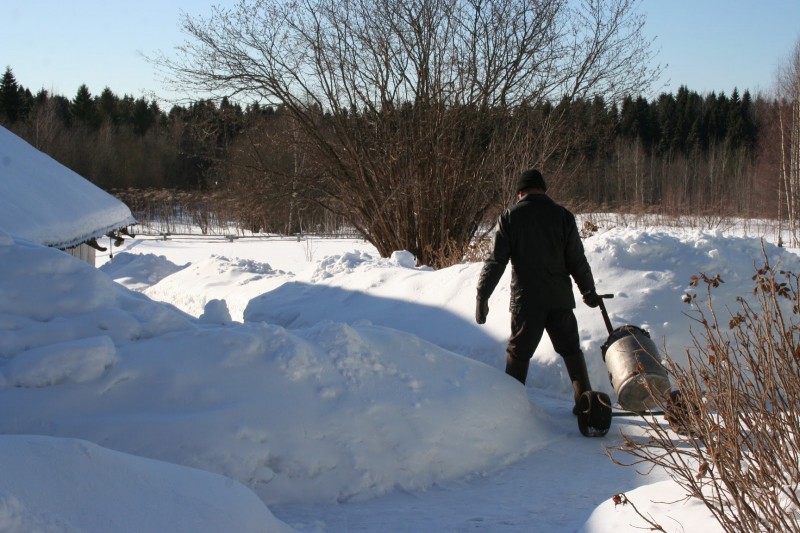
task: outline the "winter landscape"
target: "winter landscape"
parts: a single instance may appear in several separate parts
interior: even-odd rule
[[[699,276],[723,281],[713,292],[713,310],[725,324],[760,279],[752,274],[765,263],[800,275],[800,43],[796,39],[798,1],[781,0],[754,11],[748,3],[608,1],[374,2],[202,0],[105,5],[27,1],[6,9],[4,71],[0,79],[0,533],[384,533],[583,533],[724,531],[719,521],[670,469],[639,461],[631,449],[663,450],[649,438],[656,432],[676,449],[703,448],[682,471],[705,497],[729,453],[740,517],[764,499],[797,514],[795,456],[771,470],[746,457],[755,450],[772,460],[790,445],[771,439],[794,422],[767,393],[797,390],[797,386],[754,388],[760,362],[731,363],[724,345],[703,344],[709,292],[692,282]],[[649,333],[665,363],[687,366],[697,348],[714,367],[694,399],[708,406],[704,437],[688,422],[679,436],[659,413],[614,418],[609,433],[592,439],[580,433],[567,371],[546,335],[533,356],[526,386],[504,374],[504,352],[510,329],[510,267],[492,295],[487,323],[475,323],[476,286],[483,263],[469,249],[514,194],[514,175],[532,165],[544,171],[552,198],[576,210],[588,260],[610,316],[576,301],[580,338],[594,390],[616,398],[602,354],[612,326],[636,325]],[[746,331],[743,343],[780,356],[798,351],[771,347],[767,339],[794,340],[797,325],[766,319],[771,329]],[[760,426],[730,397],[710,389],[715,378],[730,392],[729,370],[744,381],[766,417]],[[750,526],[756,530],[788,530],[756,510]],[[785,358],[763,371],[771,380],[789,375]],[[749,434],[722,438],[744,418]],[[759,288],[777,295],[787,286],[767,283]]]
[[[406,251],[383,259],[364,241],[351,239],[179,236],[137,236],[99,259],[96,269],[61,252],[1,233],[0,248],[0,531],[294,531],[307,532],[406,531],[601,532],[641,530],[646,524],[630,507],[613,505],[612,496],[621,492],[668,531],[712,531],[720,529],[700,503],[686,498],[663,472],[640,475],[635,469],[615,466],[606,455],[606,447],[619,442],[621,431],[637,432],[638,419],[616,419],[607,437],[592,440],[579,434],[564,369],[546,336],[535,355],[526,388],[503,374],[503,351],[508,329],[508,272],[492,298],[487,325],[474,323],[474,290],[481,263],[469,263],[439,270],[417,266]],[[753,267],[763,260],[761,234],[770,260],[797,271],[800,261],[794,251],[773,246],[774,232],[768,225],[711,229],[636,225],[617,215],[594,215],[600,230],[583,241],[600,291],[616,295],[607,303],[613,324],[641,324],[670,356],[679,361],[690,343],[691,309],[682,299],[693,273],[719,274],[726,283],[718,296],[723,304],[751,290]],[[594,388],[612,393],[599,349],[608,335],[599,312],[580,303],[576,311]]]

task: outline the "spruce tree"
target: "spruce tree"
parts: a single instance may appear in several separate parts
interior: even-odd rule
[[[86,85],[82,84],[79,88],[76,94],[75,99],[71,102],[70,109],[73,118],[91,128],[94,129],[99,126],[98,115],[95,101]]]
[[[138,98],[135,102],[133,107],[131,121],[132,120],[133,131],[140,136],[145,134],[155,122],[156,117],[152,112],[148,103],[144,98]]]
[[[16,80],[10,67],[7,68],[0,82],[0,120],[12,124],[16,122],[21,116],[23,112],[23,101],[21,97],[23,93],[20,88]]]
[[[97,102],[97,111],[99,120],[101,123],[108,122],[113,125],[115,125],[119,122],[118,97],[112,92],[110,88],[106,87],[102,92]]]

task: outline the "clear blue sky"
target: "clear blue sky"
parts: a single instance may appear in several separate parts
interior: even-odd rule
[[[20,0],[3,7],[3,19],[0,34],[0,70],[10,65],[18,82],[35,93],[42,88],[72,99],[81,83],[86,83],[93,95],[97,95],[107,86],[118,95],[129,94],[135,97],[167,94],[154,69],[142,56],[161,51],[168,53],[185,39],[179,28],[179,15],[182,10],[193,15],[208,15],[215,4],[233,5],[235,0],[142,0],[121,2],[114,0]],[[682,84],[699,93],[714,91],[730,94],[733,89],[769,92],[773,86],[776,68],[785,61],[800,37],[800,0],[643,0],[638,9],[648,17],[645,29],[648,38],[655,38],[656,62],[667,66],[662,80],[655,90],[673,92]]]

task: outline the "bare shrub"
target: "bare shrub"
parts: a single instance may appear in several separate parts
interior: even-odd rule
[[[590,220],[586,219],[582,225],[580,231],[580,235],[582,239],[587,239],[593,235],[599,230],[599,226]]]
[[[686,491],[687,497],[699,497],[726,531],[796,531],[800,530],[800,378],[800,275],[772,267],[764,253],[764,265],[755,271],[753,294],[736,298],[740,308],[723,312],[714,306],[712,293],[725,282],[718,276],[699,275],[693,278],[692,285],[706,290],[707,302],[701,306],[697,294],[687,294],[683,299],[694,307],[693,316],[700,328],[698,334],[693,333],[686,366],[679,366],[667,357],[667,363],[680,395],[661,400],[670,428],[654,417],[645,417],[644,437],[625,436],[623,444],[607,448],[608,454],[617,465],[661,467]]]
[[[566,124],[566,106],[552,104],[599,96],[611,102],[630,92],[641,92],[657,77],[658,68],[650,69],[650,44],[642,34],[643,21],[632,0],[587,1],[574,4],[551,0],[532,3],[522,0],[436,0],[424,2],[383,0],[283,2],[279,0],[244,0],[231,9],[215,9],[209,19],[184,17],[183,28],[189,38],[174,58],[158,57],[153,60],[181,92],[249,98],[280,108],[292,117],[309,164],[296,177],[299,191],[345,219],[387,257],[395,250],[409,250],[421,265],[446,266],[461,260],[481,225],[509,201],[504,191],[524,167],[536,165],[549,172],[571,154],[573,142]]]

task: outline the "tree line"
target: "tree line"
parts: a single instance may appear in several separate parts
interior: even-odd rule
[[[96,97],[83,84],[72,99],[42,91],[35,94],[18,84],[9,66],[0,83],[0,119],[5,126],[104,189],[114,192],[140,214],[187,212],[206,230],[214,217],[244,229],[292,234],[313,231],[335,232],[355,220],[358,231],[369,233],[369,224],[357,222],[372,215],[368,210],[348,218],[346,209],[358,203],[365,191],[355,188],[351,198],[335,198],[330,193],[294,117],[285,108],[203,100],[163,111],[155,101],[114,94],[108,87]],[[452,158],[486,157],[488,144],[505,130],[536,136],[539,124],[559,115],[559,135],[565,139],[543,164],[552,194],[579,211],[607,210],[716,217],[737,216],[778,216],[779,174],[775,142],[779,135],[774,118],[784,104],[745,92],[700,94],[681,86],[675,94],[663,93],[653,100],[627,94],[618,102],[579,98],[498,113],[467,106],[452,106],[442,113],[453,124],[452,143],[461,149]],[[478,220],[487,228],[511,199],[510,185],[519,169],[509,160],[504,175],[495,174],[481,186],[488,201]],[[395,158],[410,139],[400,134],[419,120],[415,105],[409,104],[387,126],[401,136]],[[370,112],[353,110],[343,118],[354,132],[376,127],[377,122]],[[447,177],[431,175],[428,189],[414,194],[462,194],[457,188],[447,187]],[[447,264],[446,246],[430,256],[429,263]],[[387,231],[402,231],[403,219],[386,220]],[[321,132],[331,113],[317,112]],[[390,195],[393,191],[375,183],[376,193]],[[467,251],[461,247],[451,253],[460,258]],[[475,233],[480,229],[468,227],[463,231]],[[447,223],[459,220],[454,213]],[[373,151],[389,147],[371,146]]]
[[[42,89],[35,93],[18,83],[11,68],[7,67],[0,83],[0,122],[38,148],[104,189],[132,188],[175,188],[185,190],[202,187],[206,162],[199,147],[193,146],[194,138],[190,130],[193,118],[205,113],[201,103],[187,108],[175,107],[168,112],[163,111],[155,100],[116,95],[110,88],[105,88],[100,95],[92,95],[86,85],[81,85],[72,99]]]
[[[240,198],[255,216],[260,201],[267,200],[253,181],[245,179],[253,162],[242,160],[245,149],[258,146],[264,151],[252,158],[267,157],[276,175],[268,196],[297,198],[298,188],[287,176],[303,159],[292,144],[291,120],[284,109],[252,104],[243,107],[224,98],[219,103],[203,100],[163,111],[155,100],[116,95],[109,87],[94,97],[83,84],[72,99],[42,90],[35,94],[17,82],[9,66],[0,82],[0,121],[40,149],[107,190],[163,188],[184,191],[212,192],[218,187],[241,183]],[[773,133],[768,120],[780,103],[760,97],[754,100],[749,91],[701,95],[682,85],[675,94],[663,93],[653,100],[628,94],[619,102],[605,102],[600,96],[590,100],[579,99],[525,110],[530,121],[562,111],[568,118],[564,127],[575,140],[566,159],[571,163],[549,177],[566,201],[590,209],[655,209],[683,189],[674,211],[743,207],[740,195],[751,191],[746,183],[737,183],[739,175],[750,176],[749,185],[756,185],[755,164],[769,155],[764,144]],[[764,207],[748,202],[749,210],[762,212]],[[480,127],[492,129],[489,117]]]

